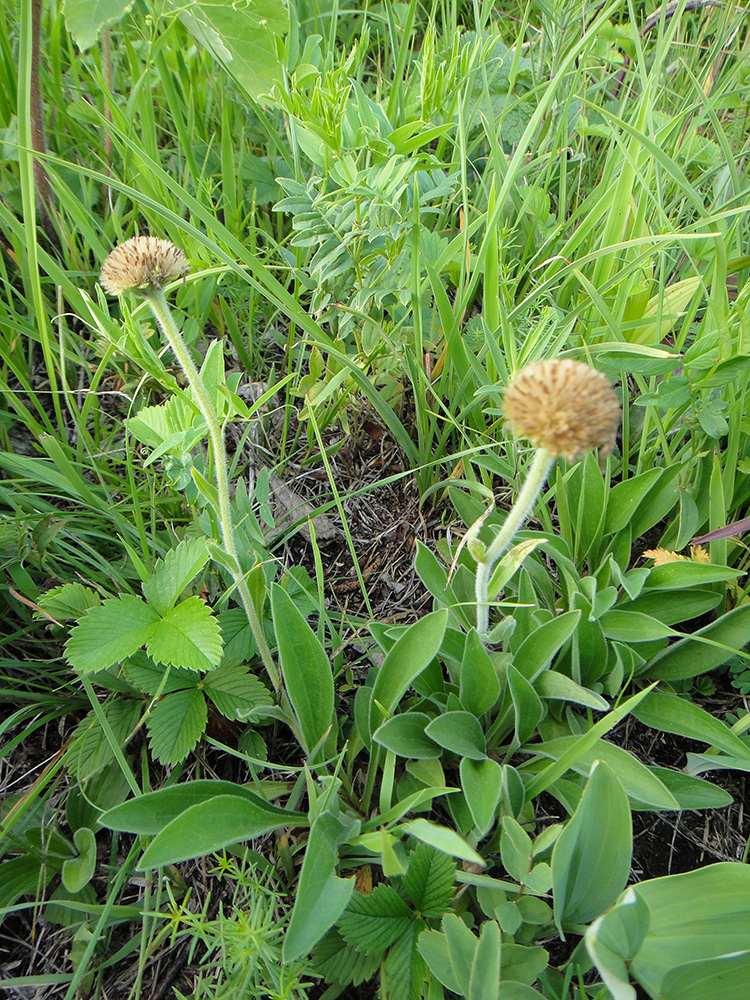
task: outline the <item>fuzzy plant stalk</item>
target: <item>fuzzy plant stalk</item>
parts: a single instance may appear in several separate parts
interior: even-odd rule
[[[530,440],[537,450],[517,499],[498,534],[484,551],[477,543],[470,546],[478,563],[476,577],[477,631],[486,639],[489,626],[489,586],[495,566],[529,516],[556,459],[563,456],[575,461],[591,450],[599,448],[605,453],[613,448],[620,419],[620,405],[617,395],[604,375],[581,362],[556,359],[527,365],[516,374],[507,388],[504,401],[504,417],[511,432],[516,438]]]
[[[140,236],[131,238],[113,250],[103,264],[99,281],[108,294],[118,296],[129,290],[139,293],[146,301],[177,359],[194,394],[198,406],[206,422],[212,451],[218,498],[217,514],[224,549],[230,560],[235,583],[265,667],[277,693],[282,689],[279,671],[275,664],[245,578],[240,567],[231,517],[227,459],[223,430],[213,403],[173,316],[164,292],[164,287],[168,282],[185,276],[190,268],[184,253],[168,240]]]

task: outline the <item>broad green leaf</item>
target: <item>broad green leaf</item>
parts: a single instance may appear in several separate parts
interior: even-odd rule
[[[724,566],[682,560],[672,561],[652,568],[646,584],[647,592],[658,590],[687,590],[694,587],[699,587],[718,582],[726,582],[737,578],[742,575],[740,571]]]
[[[195,538],[183,541],[168,552],[164,559],[159,560],[154,571],[142,586],[142,593],[148,603],[162,615],[166,615],[189,584],[198,574],[208,562],[209,556],[205,538]]]
[[[500,927],[495,921],[484,921],[478,939],[456,914],[448,914],[442,919],[440,931],[428,930],[420,934],[417,947],[432,973],[445,987],[465,1000],[497,1000],[499,995],[501,942]]]
[[[391,718],[376,730],[372,737],[374,741],[390,750],[398,756],[413,759],[432,759],[441,757],[442,748],[425,734],[425,729],[432,719],[427,714],[416,712],[407,712]]]
[[[624,788],[611,768],[603,762],[596,762],[577,809],[555,843],[552,854],[553,896],[555,923],[562,933],[564,926],[577,925],[592,920],[613,904],[625,886],[629,875],[632,855],[632,826],[630,808]]]
[[[681,1000],[719,997],[743,1000],[750,982],[746,957],[750,951],[750,868],[745,864],[725,862],[682,874],[644,881],[627,889],[614,908],[591,926],[586,934],[587,948],[617,1000],[635,1000],[636,992],[629,984],[624,962],[628,961],[630,974],[643,986],[650,996]]]
[[[641,701],[654,686],[653,685],[636,694],[608,713],[593,726],[588,732],[577,738],[575,743],[555,762],[528,781],[525,791],[527,799],[534,798],[560,777],[579,760],[581,756],[587,752]]]
[[[83,51],[93,46],[97,41],[102,30],[118,23],[132,7],[134,0],[63,0],[63,10],[66,26],[77,46]]]
[[[546,699],[559,700],[584,705],[598,711],[605,711],[609,709],[609,703],[598,694],[576,683],[569,677],[554,670],[548,670],[539,676],[534,685],[537,694]]]
[[[519,883],[525,883],[531,869],[531,861],[533,854],[533,844],[530,837],[515,819],[509,816],[504,816],[502,823],[503,830],[500,847],[503,866],[509,875]]]
[[[742,740],[732,732],[726,724],[698,706],[676,695],[654,690],[632,713],[636,718],[650,728],[679,735],[691,739],[701,741],[717,748],[730,755],[741,757],[750,757],[750,750]]]
[[[675,770],[653,766],[649,768],[675,798],[681,810],[716,809],[721,809],[732,803],[733,799],[729,792],[723,788],[703,779]]]
[[[346,826],[329,812],[323,812],[317,817],[312,825],[297,889],[295,904],[282,947],[282,963],[288,964],[309,953],[315,945],[343,913],[354,891],[354,879],[342,879],[335,874],[339,844],[353,839],[358,833],[359,822]]]
[[[581,618],[581,612],[576,610],[562,614],[539,626],[523,642],[513,657],[513,665],[529,682],[533,683],[536,679],[549,665],[556,654],[575,632]]]
[[[220,626],[210,607],[200,598],[195,596],[187,599],[168,612],[151,628],[151,635],[146,644],[147,652],[155,662],[197,671],[208,671],[217,666],[221,659],[222,643]]]
[[[621,602],[616,609],[623,612],[636,611],[657,619],[666,625],[673,625],[690,620],[716,608],[722,600],[722,595],[714,590],[692,589],[669,591],[660,590],[643,593],[632,602]]]
[[[424,819],[415,819],[402,824],[395,829],[408,834],[420,841],[436,848],[446,854],[467,861],[484,866],[484,859],[472,848],[454,831],[446,827],[441,826]]]
[[[332,725],[334,702],[333,672],[327,656],[319,640],[286,592],[279,585],[274,585],[271,594],[271,604],[284,684],[299,724],[304,742],[304,751],[309,755]]]
[[[93,672],[105,669],[133,654],[148,641],[159,618],[158,614],[140,598],[132,595],[123,595],[118,598],[110,598],[99,606],[91,608],[79,624],[73,628],[66,644],[66,658],[73,667],[83,673]]]
[[[200,44],[204,45],[254,100],[258,100],[272,89],[273,85],[282,81],[282,72],[278,49],[281,39],[289,31],[289,14],[286,0],[253,0],[253,4],[240,4],[228,3],[224,0],[193,0],[188,7],[173,1],[173,5],[186,28]]]
[[[203,690],[221,713],[232,720],[241,717],[247,718],[256,708],[273,705],[273,698],[268,688],[242,664],[226,665],[222,663],[219,667],[207,674],[203,679]]]
[[[99,818],[100,824],[110,829],[141,835],[154,836],[162,831],[171,822],[191,807],[202,804],[221,796],[234,796],[250,802],[259,810],[265,810],[278,819],[281,825],[306,825],[307,819],[304,814],[284,810],[267,802],[258,795],[241,785],[216,779],[199,779],[165,787],[131,800],[104,813]]]
[[[504,982],[508,980],[529,986],[537,980],[549,963],[549,955],[542,947],[534,946],[529,947],[513,943],[503,944],[501,955],[501,982],[500,999],[504,999]]]
[[[357,892],[353,893],[346,909],[338,921],[337,926],[342,937],[351,945],[368,955],[382,954],[393,942],[407,931],[413,918],[412,910],[392,886],[380,884],[369,895]]]
[[[734,652],[742,649],[750,640],[750,604],[735,607],[718,619],[684,639],[678,641],[651,659],[640,672],[644,677],[675,680],[698,676],[724,663]],[[706,638],[711,643],[699,641]]]
[[[448,612],[442,609],[428,615],[411,625],[400,637],[387,654],[377,674],[373,689],[370,713],[370,732],[374,729],[380,718],[375,702],[379,703],[387,714],[391,714],[410,685],[430,663],[440,649],[448,618]]]
[[[409,856],[409,865],[408,870],[402,881],[402,887],[420,915],[427,918],[437,918],[450,909],[453,900],[456,865],[451,857],[423,843],[419,843]]]
[[[122,676],[136,689],[151,696],[162,695],[173,691],[196,687],[197,680],[195,672],[168,666],[155,664],[144,650],[140,650],[128,658],[122,669]]]
[[[467,712],[459,711],[448,711],[431,721],[424,731],[427,736],[441,746],[461,756],[476,760],[480,760],[486,758],[486,744],[485,737],[480,724],[476,717]]]
[[[53,858],[41,859],[30,854],[23,854],[4,861],[0,864],[0,923],[3,917],[2,910],[11,906],[22,896],[35,895],[53,879],[63,864],[61,860]]]
[[[606,522],[606,531],[615,534],[624,529],[630,522],[640,503],[648,494],[662,475],[663,470],[655,467],[635,477],[630,478],[614,486],[610,492]]]
[[[679,634],[656,619],[645,614],[630,610],[613,609],[601,616],[599,622],[607,638],[630,643],[647,642],[675,636]]]
[[[588,776],[597,760],[604,760],[618,776],[627,794],[636,801],[657,809],[679,809],[679,804],[654,773],[632,755],[622,748],[605,740],[601,740],[591,747],[582,752],[570,766],[571,770],[583,776]],[[576,747],[580,737],[570,736],[546,741],[526,748],[530,751],[559,760]]]
[[[538,724],[545,712],[542,702],[529,680],[511,664],[507,667],[507,677],[515,714],[515,737],[519,745],[523,745],[534,733]]]
[[[677,503],[680,495],[679,480],[684,469],[676,462],[673,466],[663,469],[658,481],[652,487],[639,505],[629,524],[634,538],[640,537],[666,517]]]
[[[500,683],[491,659],[476,630],[472,628],[467,634],[464,655],[462,660],[459,681],[459,699],[465,710],[476,716],[481,716],[492,708],[500,695]]]
[[[503,784],[503,773],[502,766],[492,759],[474,760],[464,757],[461,761],[460,768],[461,786],[474,823],[481,837],[487,835],[491,828],[502,796]]]
[[[151,752],[161,763],[173,766],[185,759],[198,742],[205,731],[207,720],[207,709],[202,691],[195,687],[169,694],[156,703],[147,717],[147,724],[149,735],[149,745]]]
[[[78,893],[88,884],[93,876],[96,866],[96,839],[92,830],[87,827],[81,827],[74,832],[74,843],[78,853],[77,857],[66,860],[62,866],[62,880],[67,892]]]
[[[165,826],[148,846],[137,866],[141,869],[156,868],[207,855],[281,827],[289,826],[294,815],[269,804],[257,797],[253,799],[232,795],[215,795],[209,800],[190,806]]]

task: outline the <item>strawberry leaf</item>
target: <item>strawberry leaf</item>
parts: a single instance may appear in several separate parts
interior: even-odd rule
[[[123,595],[118,598],[110,598],[98,607],[92,607],[81,621],[72,631],[66,645],[66,657],[71,666],[83,673],[88,673],[103,670],[133,654],[148,641],[158,620],[157,612],[151,608],[141,599],[132,595]]]

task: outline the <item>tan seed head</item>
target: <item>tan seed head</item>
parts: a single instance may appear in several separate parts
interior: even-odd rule
[[[606,376],[581,362],[556,359],[528,364],[514,376],[505,393],[504,414],[513,436],[527,439],[556,457],[567,457],[573,460],[596,448],[601,448],[606,453],[612,449],[620,420],[620,407],[618,398]]]
[[[105,291],[110,295],[118,296],[127,291],[140,291],[145,294],[162,289],[167,282],[188,274],[190,267],[184,253],[169,241],[147,236],[138,236],[131,238],[114,248],[103,263],[99,280]]]

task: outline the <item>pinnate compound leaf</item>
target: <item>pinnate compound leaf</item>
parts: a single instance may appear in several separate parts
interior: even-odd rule
[[[149,735],[149,744],[152,754],[163,764],[172,766],[184,760],[197,743],[205,731],[207,720],[207,711],[204,697],[201,691],[196,687],[167,695],[154,706],[147,720]]]
[[[334,928],[326,934],[316,947],[312,956],[314,968],[326,979],[326,983],[357,986],[374,976],[380,965],[381,955],[367,955],[348,944]]]
[[[409,930],[413,917],[412,910],[390,885],[380,884],[369,894],[353,893],[346,910],[338,922],[338,929],[342,936],[348,943],[367,955],[382,955],[388,947]]]
[[[273,704],[273,698],[267,687],[255,676],[249,673],[248,668],[242,664],[228,665],[223,664],[206,675],[203,681],[203,687],[206,694],[222,714],[231,719],[236,719],[241,711],[245,718],[255,709],[261,706],[269,706]]]
[[[186,539],[169,551],[165,557],[158,561],[154,571],[142,586],[142,591],[147,602],[164,616],[174,605],[180,595],[208,562],[209,556],[205,538]]]
[[[410,855],[408,870],[402,881],[402,886],[418,912],[424,917],[431,918],[442,916],[449,908],[453,899],[456,866],[453,858],[421,842]]]
[[[200,597],[190,597],[178,605],[157,622],[147,643],[147,652],[156,662],[197,671],[211,670],[219,664],[221,658],[222,644],[220,627],[209,606]]]
[[[124,595],[108,599],[100,606],[92,607],[78,625],[73,628],[66,644],[66,659],[78,672],[89,673],[105,669],[133,654],[148,641],[159,618],[157,612],[151,608],[140,598],[133,595]]]

